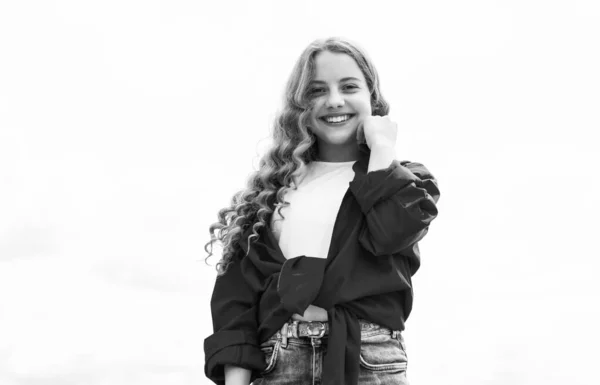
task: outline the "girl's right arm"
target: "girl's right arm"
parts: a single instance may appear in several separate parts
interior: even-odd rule
[[[261,350],[258,341],[258,333],[257,314],[259,293],[249,282],[258,282],[258,271],[251,262],[243,263],[244,251],[240,250],[233,256],[232,262],[223,276],[217,277],[210,304],[214,333],[204,340],[205,364],[204,369],[206,377],[219,385],[230,384],[225,371],[226,366],[238,367],[229,371],[235,384],[239,384],[238,379],[243,380],[245,385],[256,379],[262,370],[266,368],[265,356]],[[250,381],[245,381],[247,375]]]
[[[250,385],[251,370],[243,368],[230,365],[225,365],[225,385]]]

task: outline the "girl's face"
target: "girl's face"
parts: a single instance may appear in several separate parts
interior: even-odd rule
[[[317,54],[315,58],[315,75],[308,88],[308,96],[314,102],[309,125],[312,131],[318,138],[320,150],[326,150],[335,147],[337,153],[341,147],[346,147],[351,153],[357,149],[356,132],[359,125],[365,118],[372,115],[370,92],[363,74],[354,59],[347,54],[324,51]]]

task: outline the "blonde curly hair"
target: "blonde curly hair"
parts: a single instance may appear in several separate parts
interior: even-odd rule
[[[272,133],[273,143],[259,161],[259,169],[249,176],[246,188],[234,194],[230,206],[218,211],[218,220],[209,227],[211,239],[204,247],[208,255],[206,259],[213,255],[213,244],[219,240],[223,247],[222,259],[217,263],[216,269],[219,277],[225,273],[235,254],[240,251],[239,241],[248,228],[252,225],[252,232],[247,239],[249,251],[251,241],[259,238],[258,230],[262,227],[269,228],[269,222],[276,207],[281,215],[281,208],[290,205],[282,199],[286,191],[290,188],[297,189],[298,177],[304,173],[307,164],[316,159],[318,152],[316,137],[307,125],[312,107],[312,102],[307,93],[309,83],[314,77],[316,55],[323,51],[347,54],[355,60],[364,76],[371,95],[372,115],[387,116],[390,107],[381,95],[378,73],[365,52],[349,40],[337,37],[316,40],[307,46],[298,59],[286,84],[282,109],[275,117]]]

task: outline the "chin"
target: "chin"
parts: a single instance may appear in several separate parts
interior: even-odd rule
[[[343,145],[347,144],[351,142],[356,142],[356,133],[355,131],[348,134],[340,135],[331,135],[326,137],[325,141],[331,144],[338,145]]]

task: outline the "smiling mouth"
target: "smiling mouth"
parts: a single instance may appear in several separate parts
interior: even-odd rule
[[[323,117],[319,118],[319,119],[327,124],[332,125],[339,125],[343,124],[354,117],[356,115],[354,114],[345,114],[347,115],[343,115],[332,117]]]

